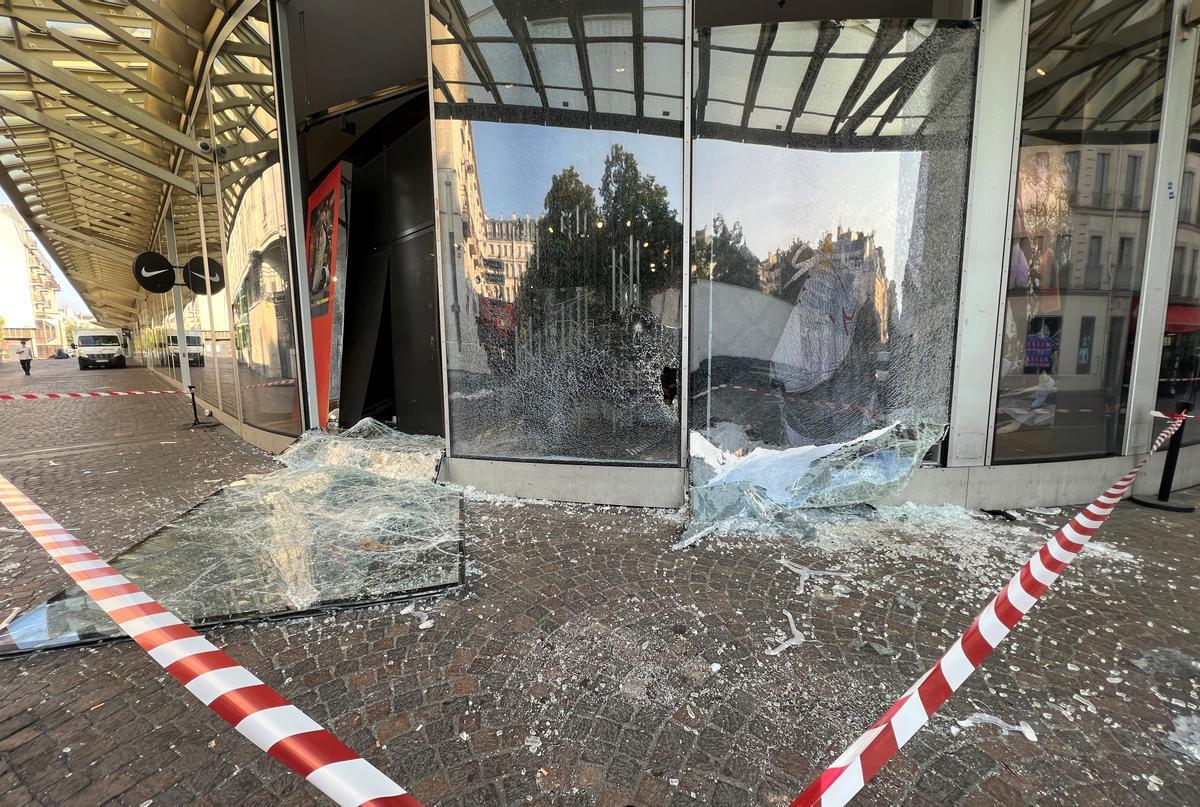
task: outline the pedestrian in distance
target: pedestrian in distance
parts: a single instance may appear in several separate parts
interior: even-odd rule
[[[14,350],[14,354],[18,360],[25,375],[30,377],[31,371],[31,364],[33,357],[33,352],[27,345],[25,340],[19,340],[19,346]]]

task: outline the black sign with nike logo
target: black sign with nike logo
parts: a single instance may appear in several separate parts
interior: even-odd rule
[[[196,256],[189,260],[184,268],[184,277],[186,286],[195,294],[200,295],[211,293],[215,295],[225,288],[225,275],[221,264],[213,258],[208,259],[206,273],[204,260],[202,256]]]
[[[153,293],[165,293],[170,291],[174,285],[176,280],[174,267],[166,257],[153,251],[147,251],[137,256],[133,263],[133,273],[136,281],[143,288]]]

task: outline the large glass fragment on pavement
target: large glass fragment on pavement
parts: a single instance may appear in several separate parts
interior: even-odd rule
[[[797,447],[781,450],[760,446],[744,454],[726,451],[695,432],[691,435],[693,479],[691,493],[694,522],[691,534],[723,520],[747,518],[764,522],[786,521],[788,512],[797,509],[839,507],[870,502],[901,492],[928,451],[943,436],[945,425],[898,422],[843,443]]]
[[[442,447],[441,438],[401,434],[368,419],[336,438],[324,432],[308,432],[279,460],[284,467],[269,474],[248,477],[221,491],[113,561],[113,566],[189,624],[210,624],[243,617],[278,614],[354,602],[388,599],[446,588],[461,582],[460,493],[432,482]],[[16,619],[0,636],[0,652],[52,646],[121,635],[113,622],[75,585],[56,598]]]

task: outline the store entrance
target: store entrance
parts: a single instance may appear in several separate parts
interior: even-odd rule
[[[421,97],[410,101],[374,125],[344,156],[353,168],[350,215],[343,382],[340,421],[348,426],[367,416],[393,424],[409,434],[444,434],[444,394],[442,381],[431,167],[427,98]]]

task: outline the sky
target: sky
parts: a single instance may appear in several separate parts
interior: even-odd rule
[[[670,205],[677,211],[682,210],[682,152],[679,139],[642,134],[505,123],[474,122],[472,126],[476,151],[477,167],[485,211],[492,218],[508,218],[512,214],[537,216],[543,211],[545,195],[550,187],[552,176],[573,165],[584,181],[598,191],[603,175],[604,161],[614,142],[635,153],[642,173],[652,175],[667,188]]]
[[[39,250],[51,268],[54,276],[58,281],[61,287],[57,297],[60,306],[70,307],[81,313],[87,313],[89,309],[53,259],[45,250],[39,240],[38,244]],[[9,206],[13,206],[10,199],[3,189],[0,189],[0,204]]]
[[[789,246],[795,237],[812,243],[828,232],[836,233],[838,227],[875,234],[875,244],[883,249],[888,277],[899,278],[906,263],[919,164],[918,154],[895,152],[829,152],[737,143],[721,140],[697,140],[693,158],[693,216],[697,230],[721,213],[729,225],[740,221],[748,248],[761,259],[771,250]]]
[[[877,246],[883,248],[888,276],[900,280],[906,262],[920,155],[904,152],[827,152],[738,143],[722,140],[696,140],[693,158],[693,227],[698,230],[720,213],[731,226],[740,221],[748,247],[761,260],[770,251],[790,245],[795,237],[812,242],[840,227],[874,233]],[[639,134],[505,123],[474,122],[473,127],[479,176],[485,210],[490,217],[539,216],[552,177],[572,164],[588,184],[598,188],[611,144],[619,143],[635,153],[642,171],[666,185],[672,208],[681,210],[683,157],[680,139]]]

